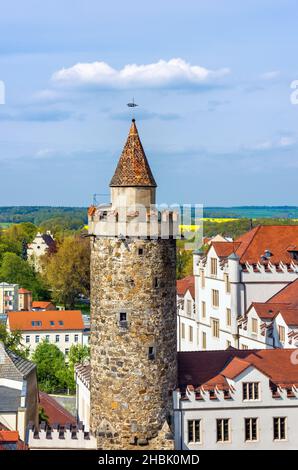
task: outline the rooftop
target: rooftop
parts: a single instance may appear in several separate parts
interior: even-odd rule
[[[142,145],[134,119],[133,118],[129,133],[129,134],[121,155],[113,177],[110,183],[110,187],[155,187],[157,186],[152,173]]]
[[[180,296],[184,296],[188,289],[193,299],[195,299],[195,279],[193,275],[191,275],[179,280],[178,279],[176,283],[177,289],[177,294]]]
[[[36,365],[28,360],[21,357],[4,347],[3,343],[0,342],[0,378],[3,378],[12,380],[21,381],[27,377],[36,367]]]
[[[214,387],[217,383],[222,387],[223,384],[228,384],[225,378],[235,379],[242,371],[251,366],[256,368],[269,377],[272,385],[290,386],[294,385],[298,385],[298,370],[297,365],[290,359],[294,349],[243,350],[239,350],[231,348],[223,351],[214,351],[178,352],[178,378],[179,388],[184,389],[190,384],[195,388],[212,384]]]
[[[75,330],[83,330],[84,328],[83,318],[80,310],[46,310],[44,311],[30,311],[8,312],[7,317],[8,317],[7,321],[11,330],[28,331]]]
[[[216,252],[219,257],[228,257],[232,252],[236,253],[240,260],[241,264],[247,263],[252,264],[259,263],[265,263],[269,261],[273,264],[278,264],[281,262],[285,264],[293,263],[298,264],[298,259],[292,255],[298,251],[298,225],[282,225],[278,226],[262,225],[251,230],[238,238],[233,242],[212,242],[211,246],[213,246]]]
[[[52,397],[45,393],[40,391],[39,393],[40,405],[44,410],[46,415],[48,416],[48,423],[51,427],[54,424],[59,423],[60,425],[71,424],[76,424],[76,420],[74,416],[67,410],[62,406]]]

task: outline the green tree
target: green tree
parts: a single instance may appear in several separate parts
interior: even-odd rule
[[[6,282],[19,284],[20,286],[32,291],[33,295],[33,298],[42,299],[49,298],[49,294],[44,282],[39,274],[35,272],[32,266],[26,261],[20,258],[17,254],[8,252],[4,254],[0,268],[0,282]]]
[[[22,345],[22,335],[20,331],[15,331],[11,332],[7,331],[6,327],[4,324],[0,323],[0,341],[10,350],[14,352],[18,355],[26,359],[29,355],[29,348],[24,348]]]
[[[41,390],[48,393],[52,393],[59,390],[67,388],[67,368],[63,354],[57,346],[44,341],[39,343],[33,354],[32,359],[37,365],[37,374],[39,386]]]
[[[68,390],[72,392],[73,391],[75,390],[75,365],[83,362],[90,357],[90,349],[87,345],[83,346],[78,344],[79,345],[72,345],[69,352],[68,361],[68,368],[66,376],[67,382],[67,386]]]
[[[46,422],[48,425],[49,421],[49,418],[47,414],[46,413],[44,408],[40,406],[39,409],[39,423]]]
[[[62,303],[67,308],[74,308],[76,299],[80,293],[89,296],[90,286],[90,244],[88,239],[77,236],[65,238],[59,247],[57,253],[48,257],[44,257],[43,270],[43,274],[47,284],[52,290],[54,300],[58,303]]]
[[[191,250],[186,250],[182,248],[177,248],[176,269],[176,275],[177,279],[181,279],[193,273],[193,255]]]

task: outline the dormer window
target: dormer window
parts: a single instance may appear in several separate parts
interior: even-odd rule
[[[257,382],[246,382],[244,383],[243,384],[243,400],[250,401],[259,400],[260,396],[259,391],[259,383]]]
[[[143,248],[138,248],[138,255],[141,256],[145,253],[144,252]]]

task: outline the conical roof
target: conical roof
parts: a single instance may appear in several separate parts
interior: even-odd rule
[[[111,187],[157,187],[156,183],[152,173],[142,145],[134,119],[133,118],[128,137],[119,160],[116,170],[110,184]]]

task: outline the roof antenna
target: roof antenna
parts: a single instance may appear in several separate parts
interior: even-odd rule
[[[134,98],[135,97],[133,97],[131,102],[127,103],[127,106],[130,108],[134,108],[138,106],[139,105],[135,103]],[[134,111],[133,109],[132,116],[132,121],[135,121],[135,118]]]

